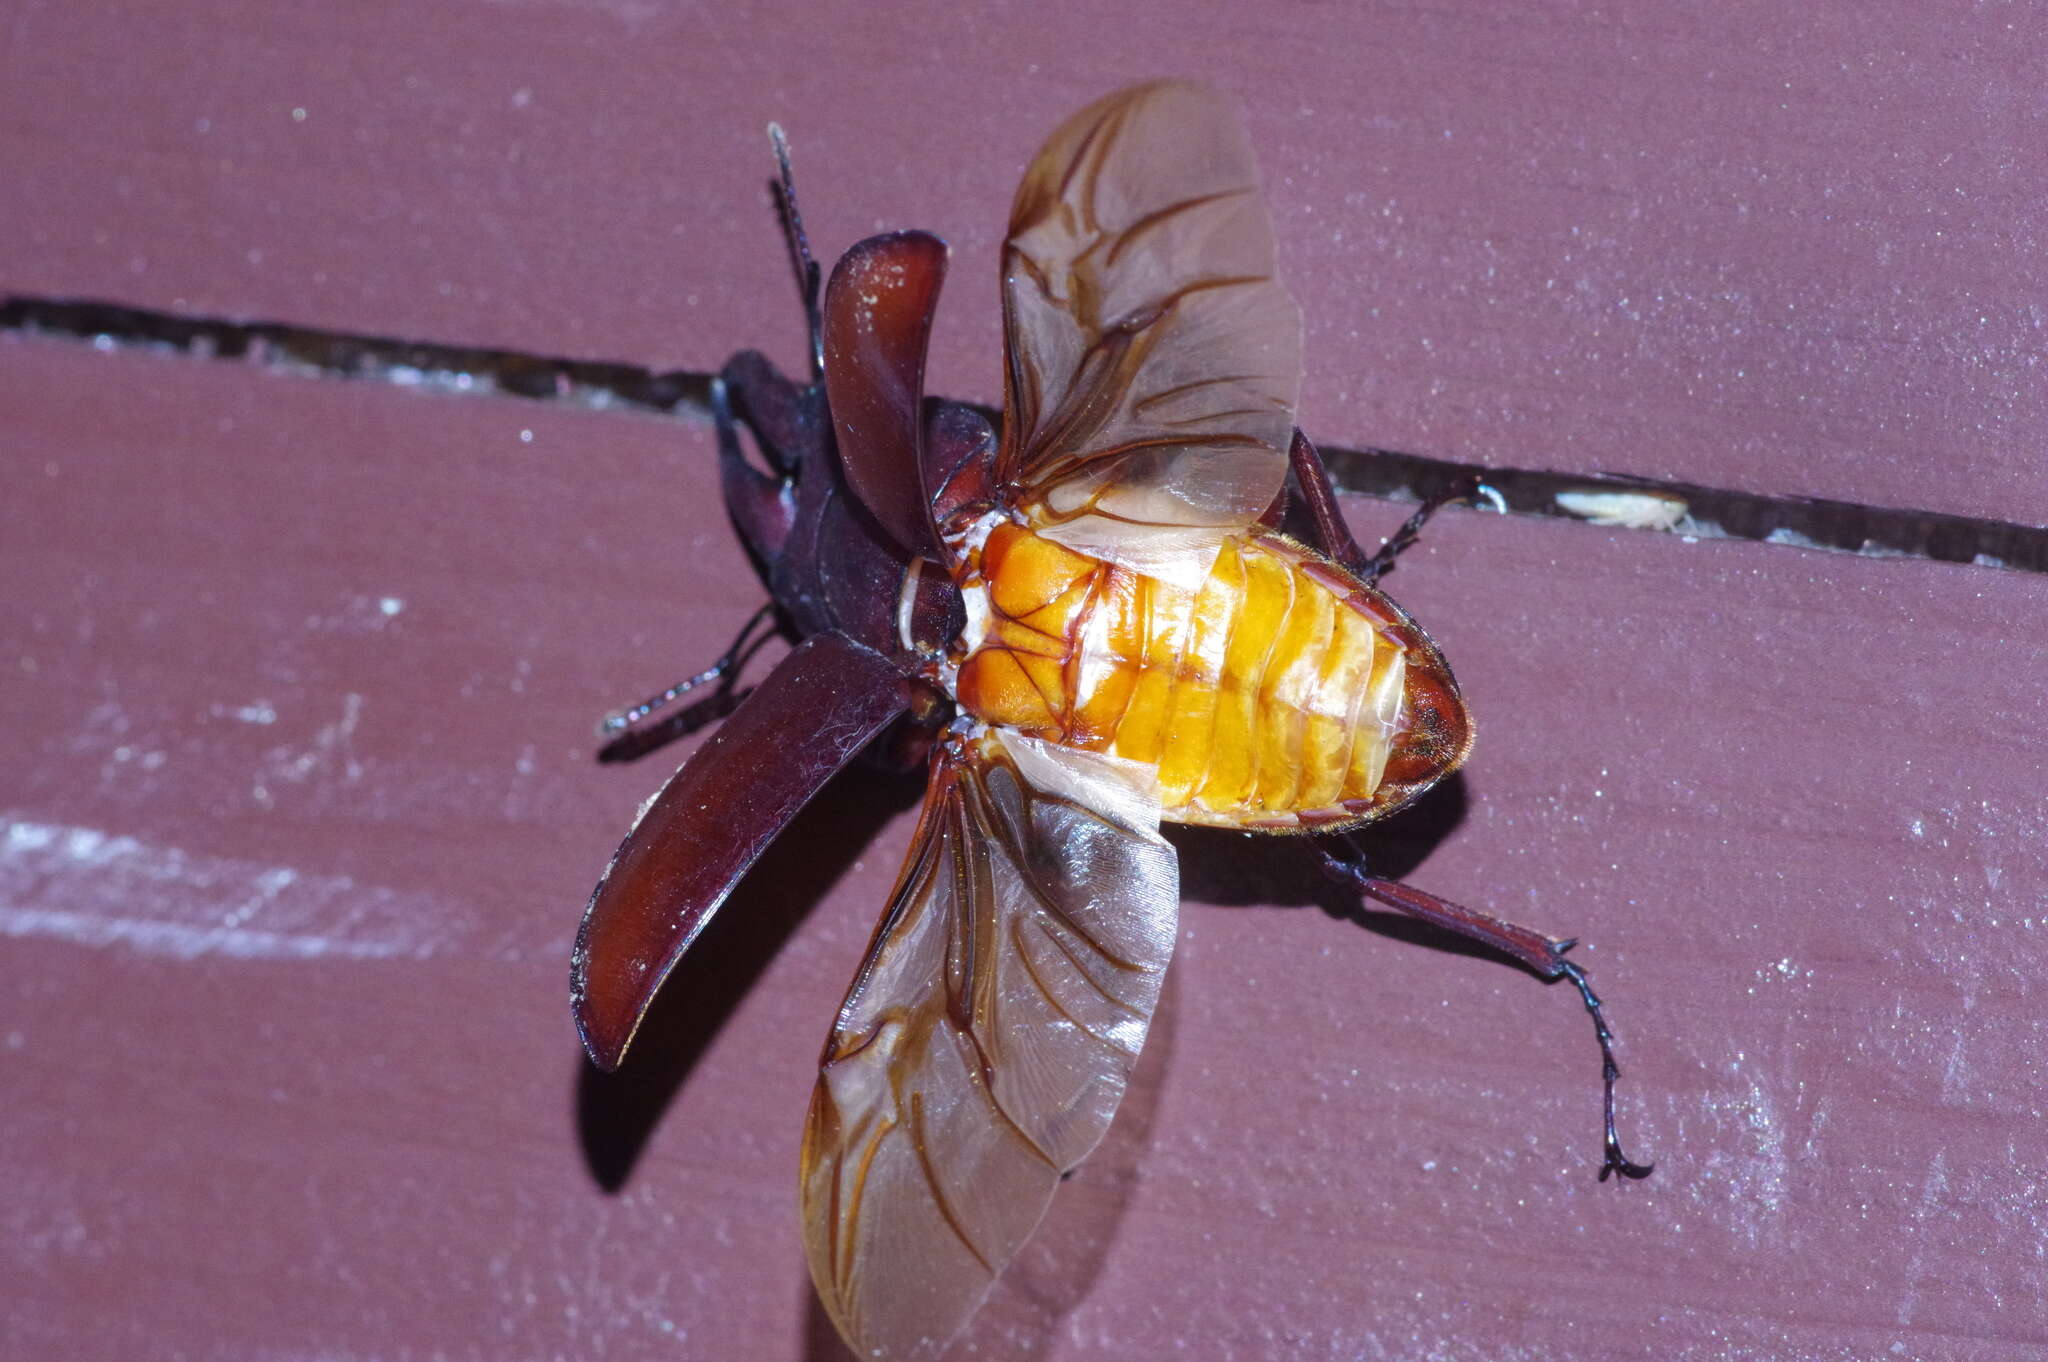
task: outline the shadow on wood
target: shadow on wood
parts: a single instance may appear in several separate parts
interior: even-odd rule
[[[1400,913],[1366,906],[1353,891],[1328,879],[1301,838],[1219,834],[1210,828],[1167,829],[1180,854],[1183,898],[1222,907],[1315,906],[1331,917],[1358,925],[1394,941],[1465,956],[1516,963],[1495,951],[1458,934]],[[1407,881],[1465,819],[1469,800],[1463,772],[1454,773],[1395,816],[1353,834],[1375,875]]]
[[[1041,1362],[1053,1355],[1066,1321],[1094,1290],[1137,1189],[1174,1048],[1179,1006],[1179,976],[1169,969],[1145,1045],[1114,1120],[1097,1148],[1065,1177],[1045,1217],[992,1288],[987,1299],[945,1356],[1002,1358],[1007,1362]],[[856,1362],[813,1290],[804,1290],[805,1325],[801,1362]]]
[[[737,887],[666,982],[650,1008],[628,1059],[616,1073],[604,1074],[579,1056],[574,1103],[579,1137],[590,1174],[608,1193],[623,1187],[652,1130],[738,1005],[796,928],[889,821],[915,804],[923,788],[921,776],[893,777],[857,765],[825,788],[785,831]]]

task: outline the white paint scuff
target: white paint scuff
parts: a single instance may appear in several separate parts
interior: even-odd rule
[[[0,937],[54,939],[90,947],[118,946],[182,960],[213,956],[257,960],[424,958],[444,952],[475,933],[476,922],[471,911],[421,893],[360,884],[346,875],[305,873],[290,867],[183,850],[95,829],[0,815]]]

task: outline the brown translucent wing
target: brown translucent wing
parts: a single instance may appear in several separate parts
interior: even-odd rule
[[[1204,547],[1203,570],[1221,534],[1247,525],[1269,507],[1282,486],[1299,383],[1301,336],[1298,306],[1275,277],[1273,236],[1249,143],[1230,103],[1216,92],[1180,82],[1158,82],[1118,92],[1080,112],[1054,134],[1026,172],[1015,201],[1003,263],[1008,366],[1001,476],[1036,523],[1069,546],[1145,570],[1148,559]]]
[[[905,870],[828,1043],[804,1138],[802,1187],[810,1268],[821,1299],[861,1358],[937,1358],[1040,1219],[1061,1176],[1095,1146],[1113,1117],[1154,1010],[1176,931],[1178,888],[1175,854],[1159,836],[1156,774],[1135,764],[1006,735],[947,745],[935,758],[926,804]]]

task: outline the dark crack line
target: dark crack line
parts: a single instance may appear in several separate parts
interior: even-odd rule
[[[503,395],[603,410],[680,411],[708,420],[710,375],[473,347],[453,346],[271,323],[199,318],[97,302],[13,295],[0,302],[0,332],[71,340],[102,350],[142,351],[245,363],[276,373],[388,383],[432,392]],[[2048,529],[2008,522],[1815,498],[1764,495],[1637,477],[1494,467],[1385,450],[1321,447],[1339,490],[1399,500],[1421,500],[1478,476],[1500,492],[1513,512],[1579,520],[1586,517],[1559,504],[1560,493],[1648,493],[1664,506],[1666,527],[1688,537],[1748,540],[1883,557],[1902,557],[2048,574]]]
[[[1320,447],[1339,490],[1400,499],[1422,500],[1477,477],[1501,492],[1512,511],[1583,521],[1587,516],[1565,509],[1559,495],[1647,493],[1668,504],[1674,524],[1660,527],[1690,538],[1747,540],[1876,557],[1919,559],[2048,574],[2048,529],[2001,521],[1816,498],[1763,495],[1680,482],[1627,476],[1494,467],[1412,455],[1390,450]]]
[[[709,413],[709,375],[681,372],[660,373],[628,364],[562,359],[504,350],[438,344],[264,322],[239,322],[150,311],[97,302],[13,295],[0,302],[0,332],[78,341],[100,349],[166,353],[243,363],[283,374],[380,382],[436,392],[505,395],[599,409],[626,409],[663,412],[696,406]]]

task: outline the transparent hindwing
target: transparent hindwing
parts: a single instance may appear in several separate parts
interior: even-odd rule
[[[1221,537],[1264,513],[1283,486],[1301,370],[1300,310],[1276,277],[1273,235],[1249,142],[1229,100],[1203,87],[1168,81],[1134,87],[1100,100],[1062,125],[1031,164],[1015,198],[1003,266],[1007,363],[1006,410],[998,475],[1037,529],[1078,550],[1167,578],[1205,572]]]
[[[936,1358],[1040,1219],[1062,1175],[1095,1147],[1114,1115],[1154,1011],[1177,929],[1178,881],[1174,851],[1158,835],[1158,793],[1152,768],[987,730],[948,740],[934,756],[926,804],[904,871],[827,1045],[803,1143],[802,1187],[810,1268],[822,1301],[862,1357]]]

